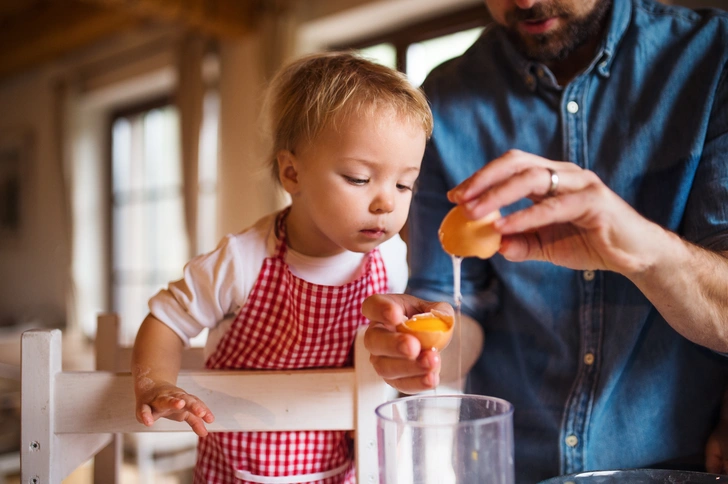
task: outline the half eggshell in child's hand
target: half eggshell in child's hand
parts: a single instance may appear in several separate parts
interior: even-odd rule
[[[477,220],[467,218],[461,205],[456,205],[444,218],[440,226],[438,234],[443,249],[450,255],[461,257],[475,257],[486,259],[492,256],[499,250],[501,242],[501,235],[493,226],[493,222],[501,218],[500,212],[496,210]]]
[[[435,349],[439,351],[443,350],[449,343],[452,337],[454,321],[453,317],[446,313],[434,310],[430,312],[415,315],[406,321],[400,324],[396,327],[397,331],[415,336],[420,341],[422,349]]]

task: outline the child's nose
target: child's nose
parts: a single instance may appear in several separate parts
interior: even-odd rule
[[[394,211],[394,198],[390,192],[386,191],[381,191],[373,200],[370,206],[370,211],[373,213],[388,213]]]

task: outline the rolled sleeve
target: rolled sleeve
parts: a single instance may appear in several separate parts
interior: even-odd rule
[[[702,154],[686,209],[684,227],[685,237],[710,250],[719,251],[728,251],[728,65],[723,70],[713,103]]]

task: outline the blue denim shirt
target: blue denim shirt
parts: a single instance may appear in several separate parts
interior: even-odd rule
[[[697,12],[644,0],[614,0],[608,30],[589,68],[561,88],[548,68],[520,57],[496,25],[489,28],[465,54],[436,68],[424,85],[435,115],[434,135],[427,148],[412,207],[410,222],[411,277],[408,292],[427,299],[452,301],[452,262],[439,245],[436,229],[451,206],[444,193],[506,150],[516,148],[555,160],[567,160],[592,171],[642,215],[690,241],[714,250],[728,250],[728,15],[714,11]],[[688,341],[671,328],[636,286],[620,274],[604,271],[576,271],[541,262],[512,263],[497,255],[488,260],[466,259],[463,264],[464,311],[479,320],[486,333],[484,352],[470,374],[468,392],[504,397],[514,404],[516,474],[518,482],[533,482],[560,474],[589,470],[656,466],[702,455],[708,436],[716,424],[722,392],[728,382],[727,358]],[[530,204],[526,199],[502,210],[507,214]]]

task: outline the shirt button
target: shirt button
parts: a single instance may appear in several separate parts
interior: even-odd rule
[[[567,111],[572,114],[576,114],[579,110],[579,106],[575,101],[571,101],[567,103]]]
[[[585,281],[592,281],[595,277],[595,272],[591,270],[587,270],[583,272],[583,277]]]
[[[578,438],[574,435],[570,435],[566,437],[565,442],[567,446],[572,447],[572,448],[577,446],[578,442]]]
[[[587,365],[592,365],[594,362],[595,358],[593,353],[586,353],[584,356],[584,363]]]

